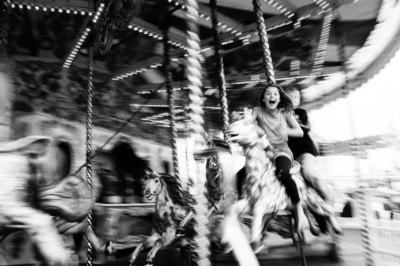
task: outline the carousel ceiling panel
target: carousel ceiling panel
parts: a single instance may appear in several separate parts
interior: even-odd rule
[[[87,12],[95,12],[95,1],[65,0],[15,0],[17,7],[12,9],[8,51],[17,68],[16,84],[18,93],[15,108],[21,111],[33,111],[33,101],[43,102],[42,112],[47,112],[71,119],[83,121],[84,103],[87,80],[87,68],[88,50],[94,40],[96,49],[95,58],[95,101],[96,125],[107,124],[114,129],[133,112],[131,104],[148,104],[141,109],[135,108],[137,123],[145,117],[166,111],[151,105],[166,105],[165,77],[162,65],[164,58],[162,35],[167,22],[166,13],[174,4],[173,0],[168,7],[168,1],[132,1],[138,4],[133,15],[123,28],[114,25],[109,41],[110,50],[103,56],[98,51],[98,35],[84,40],[69,70],[61,68],[67,57],[73,50],[80,37],[93,18]],[[312,0],[270,0],[262,2],[266,26],[270,29],[283,23],[289,24],[268,31],[268,35],[275,73],[279,84],[285,86],[296,82],[308,86],[308,77],[313,70],[321,35],[323,18],[320,7]],[[255,34],[256,24],[251,1],[235,0],[218,0],[218,17],[224,28],[220,33],[224,62],[229,104],[233,108],[255,104],[265,78],[261,47]],[[345,49],[348,58],[361,49],[376,24],[376,19],[382,1],[372,0],[357,1],[349,0],[328,0],[331,6],[345,5],[335,12],[333,17],[341,27],[346,38]],[[169,19],[170,29],[168,35],[171,42],[172,75],[178,104],[186,101],[185,61],[186,29],[184,12],[178,8]],[[218,105],[218,92],[216,88],[216,76],[211,23],[209,1],[200,0],[200,11],[204,16],[199,19],[202,54],[204,59],[203,70],[206,103],[213,107]],[[324,53],[322,75],[311,82],[323,80],[341,69],[338,37],[332,26]],[[301,28],[294,29],[287,15],[282,14],[282,8],[308,18],[301,21]],[[291,76],[290,70],[292,60],[300,60],[299,78]],[[104,24],[101,16],[98,23],[93,26],[93,32],[97,34]],[[44,11],[43,7],[64,8],[62,13],[58,12]],[[216,113],[213,108],[206,122],[217,123],[220,118],[209,118]],[[129,130],[144,132],[139,126],[133,125]],[[75,14],[74,10],[84,10],[84,14]],[[152,93],[156,89],[165,91]],[[39,10],[34,9],[35,5],[40,6]],[[23,8],[19,8],[18,4],[24,4]],[[28,10],[27,3],[33,8]],[[61,100],[64,96],[70,99]],[[72,10],[67,14],[66,9]]]
[[[232,1],[228,0],[223,0],[221,1],[217,1],[219,7],[223,7],[232,8],[237,10],[249,12],[249,13],[253,12],[253,6],[252,1],[241,1],[236,0]],[[275,15],[280,14],[278,10],[270,5],[268,5],[265,1],[261,1],[261,4],[263,8],[263,12],[266,14],[271,14]],[[199,2],[209,5],[209,0],[200,0]]]
[[[364,1],[359,1],[359,2],[352,5],[347,5],[339,8],[336,12],[339,16],[340,14],[340,19],[346,21],[353,21],[360,20],[358,21],[369,20],[373,20],[377,17],[379,9],[381,5],[381,1],[371,0],[362,0]]]

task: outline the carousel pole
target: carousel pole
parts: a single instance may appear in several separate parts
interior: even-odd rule
[[[199,15],[198,10],[199,8],[197,0],[186,0],[186,20],[187,24],[186,35],[188,48],[187,67],[187,71],[190,103],[189,105],[191,125],[192,130],[191,134],[195,147],[197,151],[204,149],[204,129],[203,108],[202,77],[200,59],[200,49],[199,26],[198,27]],[[205,180],[205,173],[201,169],[201,158],[196,157],[197,171],[193,169],[189,173],[193,186],[190,190],[194,200],[193,207],[195,213],[194,220],[194,230],[196,234],[191,242],[192,257],[195,265],[202,266],[210,266],[211,262],[209,257],[210,253],[209,247],[210,243],[208,236],[209,232],[207,226],[208,221],[207,212],[207,202],[201,190],[203,186],[201,180]]]
[[[339,55],[341,62],[342,66],[342,70],[345,76],[345,81],[342,90],[343,96],[348,98],[346,102],[349,115],[350,127],[351,134],[354,139],[355,147],[350,147],[353,155],[356,159],[356,166],[357,178],[360,185],[359,189],[358,189],[360,209],[361,221],[361,234],[363,249],[364,250],[365,264],[367,266],[372,266],[376,265],[376,264],[372,247],[371,231],[368,222],[368,216],[369,210],[368,198],[366,192],[366,186],[365,186],[362,178],[361,171],[359,163],[360,157],[359,144],[357,139],[355,135],[356,128],[352,110],[352,105],[349,96],[351,82],[348,76],[348,69],[346,63],[346,51],[345,53],[346,42],[344,34],[339,21],[335,21],[335,25],[336,35],[339,42]]]
[[[91,191],[92,189],[92,119],[93,107],[92,103],[93,97],[93,81],[94,63],[93,56],[94,52],[94,48],[90,46],[89,50],[88,65],[88,83],[87,96],[86,131],[86,180]],[[90,238],[87,238],[87,266],[93,266],[93,247]],[[88,225],[87,228],[88,231],[92,231],[92,211],[90,211],[88,215],[87,222]]]
[[[257,18],[257,27],[260,40],[262,45],[263,53],[263,59],[266,70],[266,76],[268,84],[272,85],[276,85],[276,83],[271,55],[267,34],[263,13],[261,6],[261,0],[253,0],[253,8]]]
[[[225,82],[224,65],[219,36],[219,31],[217,9],[217,0],[210,0],[212,27],[214,43],[214,47],[216,63],[217,73],[218,73],[217,78],[220,99],[221,113],[223,121],[223,129],[224,139],[228,142],[228,137],[227,133],[229,122],[229,115],[227,97],[226,87]]]
[[[0,2],[0,142],[9,140],[10,136],[11,126],[11,119],[12,99],[13,87],[11,77],[11,72],[10,61],[7,54],[8,33],[10,25],[11,0],[4,0]]]
[[[298,59],[293,59],[292,61],[291,59],[290,70],[289,75],[295,77],[299,75],[300,75],[300,69],[301,61]],[[292,18],[292,22],[294,29],[295,30],[300,28],[301,26],[301,22],[297,13],[296,12]]]
[[[170,50],[170,46],[168,34],[169,28],[169,21],[171,13],[176,10],[176,8],[167,13],[167,19],[163,33],[164,57],[164,70],[166,78],[165,85],[167,89],[167,94],[168,104],[170,115],[171,144],[173,156],[173,169],[175,178],[179,179],[180,175],[178,157],[178,151],[177,144],[178,134],[176,124],[176,118],[175,99],[173,94],[172,81],[173,83],[171,69]]]

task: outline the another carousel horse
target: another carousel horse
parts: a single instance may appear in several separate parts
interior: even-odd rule
[[[100,250],[104,245],[92,231],[86,230],[86,219],[94,203],[94,197],[86,182],[78,176],[66,174],[70,169],[64,169],[60,172],[58,157],[62,160],[66,159],[55,150],[54,138],[40,137],[29,137],[9,142],[0,143],[0,190],[0,232],[1,240],[14,231],[23,229],[27,230],[46,262],[65,265],[71,263],[72,252],[65,248],[61,234],[74,234],[83,233],[91,239],[96,250]]]
[[[233,203],[237,201],[239,194],[236,177],[237,171],[235,165],[237,157],[233,153],[231,149],[230,144],[226,141],[217,137],[207,137],[207,146],[209,147],[210,151],[206,161],[206,172],[205,195],[209,204],[209,218],[210,240],[213,251],[225,253],[229,252],[229,246],[222,242],[221,239],[223,232],[224,211]]]
[[[194,235],[193,227],[191,224],[194,213],[190,208],[190,195],[184,195],[179,179],[167,174],[159,174],[149,169],[147,169],[142,180],[144,188],[144,196],[149,202],[155,198],[156,211],[155,214],[155,224],[151,236],[130,236],[110,244],[108,251],[113,253],[121,249],[125,249],[131,247],[136,247],[130,258],[130,265],[133,265],[139,254],[144,249],[152,247],[147,256],[146,266],[150,266],[156,254],[161,247],[169,245],[180,240],[183,247],[185,244],[185,238]]]
[[[262,239],[265,228],[270,220],[280,211],[291,210],[293,207],[284,187],[276,177],[274,166],[268,155],[264,150],[270,146],[269,142],[265,137],[260,139],[258,126],[252,123],[250,117],[245,112],[245,116],[241,118],[236,114],[233,118],[232,122],[229,126],[228,134],[230,135],[230,140],[242,146],[246,157],[246,176],[243,187],[243,195],[241,199],[233,205],[227,212],[225,220],[225,225],[224,240],[231,244],[233,250],[240,265],[258,265],[258,262],[254,256],[250,254],[251,250],[250,246],[243,243],[246,239],[242,231],[240,233],[239,218],[245,214],[250,214],[253,218],[251,229],[251,238],[250,242],[256,242]],[[307,186],[299,172],[299,167],[297,163],[297,169],[291,170],[293,180],[296,182],[298,188],[301,201],[306,214],[309,209],[314,213],[327,217],[332,223],[339,234],[340,229],[335,222],[333,209],[311,188]]]

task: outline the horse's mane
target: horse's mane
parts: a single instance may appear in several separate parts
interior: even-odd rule
[[[171,175],[167,174],[159,174],[161,179],[165,182],[168,193],[174,203],[180,205],[180,206],[184,206],[188,205],[188,199],[185,198],[183,194],[182,187],[179,179]]]
[[[228,150],[230,150],[231,149],[229,143],[223,139],[222,139],[218,137],[212,137],[207,140],[207,144],[212,147],[217,147],[224,148]]]

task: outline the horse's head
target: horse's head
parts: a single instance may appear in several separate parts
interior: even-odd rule
[[[69,175],[47,186],[42,186],[38,188],[38,203],[41,209],[52,214],[65,218],[68,221],[77,221],[83,219],[92,209],[94,202],[94,198],[93,194],[85,180],[75,175]]]
[[[243,116],[238,115],[237,113],[233,113],[231,122],[228,128],[228,135],[230,136],[230,140],[233,142],[237,143],[242,146],[250,145],[250,144],[254,143],[258,139],[258,135],[256,125],[251,122],[251,120],[245,112],[245,115]]]
[[[142,180],[143,186],[143,193],[146,198],[148,201],[152,201],[155,197],[161,193],[162,187],[161,176],[157,173],[151,170],[146,170],[144,176]]]

